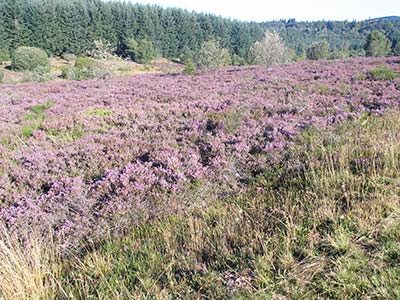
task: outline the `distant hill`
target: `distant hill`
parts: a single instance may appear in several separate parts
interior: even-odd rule
[[[400,21],[400,16],[386,16],[384,17],[376,18],[368,20],[368,21],[379,22],[389,22]]]

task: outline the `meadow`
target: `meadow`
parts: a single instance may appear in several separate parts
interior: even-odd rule
[[[177,73],[132,75],[104,80],[68,81],[1,85],[0,93],[0,219],[3,225],[0,247],[0,299],[398,299],[400,295],[399,179],[400,163],[399,111],[400,105],[399,57],[386,57],[291,63],[270,68],[258,66],[230,67],[194,76]]]

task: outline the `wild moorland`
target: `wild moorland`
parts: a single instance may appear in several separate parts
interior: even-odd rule
[[[179,73],[133,75],[108,79],[1,85],[0,92],[0,219],[3,224],[0,246],[0,298],[11,299],[396,299],[400,296],[399,241],[399,147],[400,65],[398,57],[373,57],[330,61],[308,61],[280,65],[270,68],[260,66],[228,67],[192,76]]]

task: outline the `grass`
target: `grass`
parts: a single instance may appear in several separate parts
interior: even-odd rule
[[[49,109],[54,105],[54,101],[48,101],[46,102],[41,104],[37,104],[31,107],[29,112],[25,115],[20,134],[23,138],[27,138],[31,137],[34,131],[39,129],[42,125],[45,111]]]
[[[304,299],[400,299],[400,113],[380,117],[365,115],[358,120],[344,124],[336,130],[322,131],[311,129],[305,131],[292,149],[287,151],[283,160],[252,180],[244,193],[219,200],[206,207],[197,207],[181,215],[171,216],[135,227],[124,237],[110,240],[100,245],[94,245],[78,256],[56,263],[56,267],[46,259],[41,265],[47,270],[46,274],[33,276],[41,279],[38,288],[47,291],[52,297],[38,293],[36,299]],[[6,292],[9,282],[24,282],[13,279],[19,272],[9,272],[10,281],[0,281],[0,295],[5,299],[24,299],[23,294]],[[29,259],[37,255],[33,252],[25,255],[17,255],[16,261]],[[10,259],[1,254],[2,265]],[[26,250],[16,247],[12,253]],[[22,283],[18,290],[26,289]]]
[[[368,78],[370,78],[374,80],[392,80],[396,78],[397,76],[395,72],[391,69],[384,66],[379,66],[379,67],[372,69],[368,71]]]
[[[73,142],[85,136],[85,131],[82,125],[78,124],[76,125],[75,125],[70,129],[62,131],[61,130],[53,129],[47,129],[46,132],[49,138],[52,142],[62,142],[64,143]]]
[[[114,112],[112,110],[104,109],[91,109],[87,110],[87,112],[88,115],[93,115],[102,117],[107,116],[111,116]]]
[[[61,273],[61,263],[54,251],[54,245],[48,244],[48,241],[44,242],[37,234],[27,233],[24,237],[25,242],[8,232],[6,228],[0,226],[0,299],[42,300],[50,300],[57,299],[57,294],[61,293],[62,290],[58,284]]]
[[[16,84],[29,82],[58,81],[64,80],[62,77],[63,71],[74,66],[75,59],[64,59],[60,57],[49,58],[50,66],[49,72],[18,72],[7,69],[11,62],[8,62],[4,65],[0,65],[0,73],[4,72],[4,78],[1,82],[8,84]],[[172,71],[176,72],[176,69],[181,70],[181,65],[163,60],[154,61],[149,65],[136,64],[135,62],[123,60],[116,57],[114,57],[106,61],[100,61],[104,64],[105,68],[112,70],[112,74],[120,76],[149,73],[162,73]],[[167,66],[162,67],[158,66],[159,63],[163,63]]]

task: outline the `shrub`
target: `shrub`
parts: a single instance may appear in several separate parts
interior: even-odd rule
[[[76,56],[76,55],[69,53],[63,53],[62,56],[63,59],[69,62],[74,61],[75,61],[77,57]]]
[[[72,80],[79,80],[79,69],[78,69],[75,67],[66,67],[68,68],[63,68],[62,71],[61,77],[65,79]]]
[[[351,57],[364,57],[366,54],[364,49],[360,49],[356,50],[349,50],[348,52],[348,56]]]
[[[77,57],[75,62],[74,67],[80,70],[88,69],[89,68],[95,64],[95,60],[91,58],[85,57]]]
[[[232,64],[235,66],[241,66],[246,65],[246,60],[238,55],[237,54],[233,54],[232,59]]]
[[[215,70],[222,66],[230,64],[231,59],[228,50],[221,47],[217,41],[212,39],[203,43],[201,48],[198,52],[195,59],[197,67],[201,70],[208,71]]]
[[[4,71],[2,70],[0,70],[0,83],[4,82],[3,81],[4,75]]]
[[[196,68],[191,58],[188,58],[186,61],[185,67],[184,70],[184,74],[189,75],[194,75],[196,72]]]
[[[345,51],[333,51],[335,52],[331,52],[329,56],[329,59],[343,59],[348,57],[348,53]]]
[[[367,56],[384,56],[389,54],[391,50],[391,43],[389,39],[384,36],[384,34],[376,30],[374,30],[368,35],[366,43],[364,46],[364,50],[365,50]]]
[[[329,55],[329,44],[325,41],[321,42],[319,42],[314,44],[310,47],[307,49],[306,54],[307,58],[311,60],[314,60],[327,59]]]
[[[278,32],[274,31],[266,31],[264,37],[262,41],[256,41],[250,49],[250,56],[253,63],[258,64],[264,65],[268,67],[278,64],[284,63],[289,61],[289,52]]]
[[[140,63],[147,63],[151,61],[156,55],[156,52],[153,46],[153,43],[148,38],[144,38],[142,39],[138,42],[133,38],[129,38],[127,41],[127,48],[128,46],[127,52],[128,56],[134,61]]]
[[[368,72],[368,78],[372,79],[373,80],[392,80],[396,78],[396,73],[391,69],[384,66],[380,66],[376,68],[369,71]]]
[[[51,80],[51,74],[49,74],[50,68],[47,66],[37,66],[33,71],[29,71],[25,73],[23,79],[22,77],[22,82],[43,82]]]
[[[63,68],[61,77],[66,79],[73,80],[98,79],[106,79],[110,77],[113,73],[110,67],[102,63],[91,58],[78,57],[75,62],[75,67]]]
[[[30,47],[18,47],[14,52],[12,58],[12,68],[16,70],[33,70],[40,66],[48,66],[49,62],[48,61],[48,57],[45,51],[38,48]]]

